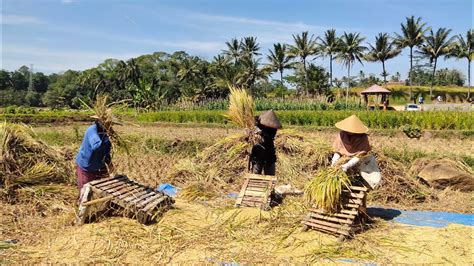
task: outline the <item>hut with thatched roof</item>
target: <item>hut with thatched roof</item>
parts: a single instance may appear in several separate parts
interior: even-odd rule
[[[373,103],[378,106],[379,104],[383,105],[385,101],[386,102],[388,103],[388,97],[390,93],[391,95],[391,91],[378,85],[375,84],[370,87],[366,89],[361,92],[361,96],[363,96],[365,104],[367,107],[369,104],[369,96],[372,95],[376,96],[375,102]],[[379,100],[380,97],[380,102]]]

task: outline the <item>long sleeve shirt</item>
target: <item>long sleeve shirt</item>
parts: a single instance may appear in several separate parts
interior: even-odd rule
[[[274,140],[277,130],[275,129],[269,128],[262,126],[258,126],[261,130],[262,139],[263,139],[262,143],[257,144],[253,146],[251,153],[251,161],[254,162],[268,163],[272,163],[276,162],[277,158],[276,157],[276,153],[274,144]]]
[[[110,163],[111,159],[110,153],[111,149],[111,144],[109,138],[105,132],[99,132],[98,128],[96,124],[94,124],[87,129],[85,133],[84,138],[78,153],[76,157],[76,162],[79,167],[86,171],[93,172],[105,169],[107,164]]]

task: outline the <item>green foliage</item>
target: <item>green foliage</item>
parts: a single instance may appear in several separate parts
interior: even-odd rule
[[[280,120],[283,124],[292,125],[327,127],[333,127],[335,123],[349,116],[354,113],[370,128],[377,129],[397,129],[405,125],[410,125],[429,130],[470,130],[474,129],[474,114],[470,112],[443,112],[439,111],[427,112],[397,112],[363,111],[315,111],[299,110],[297,111],[279,111],[277,114]],[[184,123],[188,122],[207,123],[227,123],[223,115],[225,111],[196,111],[166,111],[142,114],[138,116],[139,121],[152,122],[167,122]]]
[[[422,131],[420,127],[415,125],[404,125],[399,129],[403,132],[410,138],[414,138],[419,139],[422,135]]]
[[[223,102],[229,94],[228,85],[247,88],[254,98],[265,97],[307,97],[324,96],[333,99],[331,88],[340,88],[344,84],[348,87],[365,87],[383,82],[374,74],[365,74],[361,70],[358,76],[351,76],[351,69],[356,61],[362,64],[362,60],[377,61],[382,62],[382,75],[386,81],[385,61],[399,55],[400,48],[410,47],[410,63],[414,58],[412,52],[418,52],[420,60],[428,60],[434,65],[415,62],[414,68],[409,73],[414,85],[454,85],[461,86],[465,83],[463,74],[457,70],[443,69],[436,71],[437,59],[442,56],[467,59],[469,64],[473,53],[472,30],[467,31],[466,39],[459,35],[455,38],[449,37],[451,30],[442,28],[435,32],[418,18],[408,17],[393,42],[388,34],[379,34],[367,55],[366,48],[363,43],[366,38],[358,33],[345,32],[339,37],[334,29],[325,31],[324,36],[318,37],[307,31],[294,35],[292,44],[276,43],[266,54],[262,54],[257,38],[252,36],[232,39],[226,43],[226,49],[212,59],[208,60],[179,51],[173,53],[157,52],[136,57],[128,60],[108,59],[95,67],[81,71],[68,71],[46,75],[40,72],[33,73],[26,65],[14,71],[0,70],[0,106],[21,105],[58,109],[63,108],[81,108],[81,101],[91,105],[97,94],[108,94],[112,102],[124,102],[138,111],[206,109],[217,110],[225,108]],[[347,75],[341,79],[333,78],[332,73],[334,59],[347,68]],[[324,57],[329,58],[329,68],[314,64],[313,58]],[[411,102],[416,96],[410,92],[410,97],[395,96],[397,103]],[[317,104],[301,108],[305,110],[324,110],[327,106],[323,104]],[[400,82],[401,74],[397,73],[390,80]],[[351,103],[333,109],[346,108],[353,109]],[[283,76],[286,69],[295,69],[288,76]],[[346,89],[347,100],[355,91]],[[275,109],[296,110],[300,107],[285,107]],[[456,98],[467,98],[462,92]],[[430,95],[438,95],[437,91],[430,91]],[[262,64],[262,58],[266,58],[268,63]],[[430,34],[425,36],[428,29]],[[343,96],[338,92],[338,97]]]

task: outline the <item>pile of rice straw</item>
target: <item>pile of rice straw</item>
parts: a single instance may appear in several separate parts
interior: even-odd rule
[[[1,127],[3,137],[1,142],[0,157],[0,181],[8,192],[13,188],[26,185],[33,185],[53,183],[73,183],[75,179],[73,165],[72,161],[67,161],[64,154],[50,147],[38,139],[31,128],[22,124],[16,124],[4,123]]]

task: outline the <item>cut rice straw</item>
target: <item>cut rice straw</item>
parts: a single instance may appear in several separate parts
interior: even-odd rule
[[[248,94],[246,90],[233,86],[229,86],[230,91],[229,102],[229,109],[225,117],[235,124],[243,128],[248,129],[252,129],[255,125],[255,120],[254,116],[255,104],[252,97]]]
[[[323,169],[317,173],[315,177],[309,182],[305,188],[304,193],[304,197],[306,202],[310,204],[314,204],[318,207],[329,212],[333,212],[337,210],[340,204],[340,196],[344,188],[348,188],[350,184],[350,180],[347,174],[338,167],[329,167]]]

